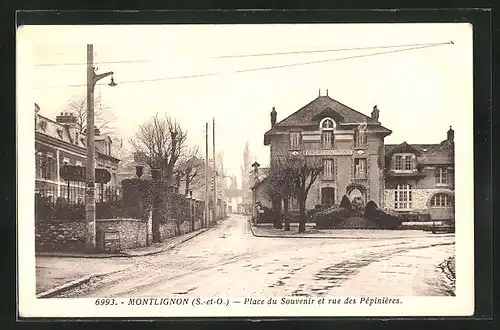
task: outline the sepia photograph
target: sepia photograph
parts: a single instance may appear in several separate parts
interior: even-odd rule
[[[463,23],[301,24],[206,25],[21,26],[17,31],[19,194],[18,246],[20,315],[57,317],[116,316],[270,316],[471,315],[474,311],[474,276],[472,24]]]

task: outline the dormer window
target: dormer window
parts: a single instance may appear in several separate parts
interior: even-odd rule
[[[325,118],[320,122],[321,138],[321,144],[322,148],[326,149],[330,149],[333,148],[334,144],[334,136],[335,122],[330,118]]]
[[[394,157],[395,165],[394,169],[398,171],[412,171],[414,168],[414,161],[413,163],[414,156],[410,154],[396,154]]]

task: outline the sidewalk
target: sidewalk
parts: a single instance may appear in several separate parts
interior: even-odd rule
[[[148,256],[161,253],[175,248],[181,244],[205,232],[214,227],[210,227],[169,239],[162,243],[157,243],[147,247],[130,250],[125,250],[118,254],[95,254],[91,255],[72,253],[39,253],[36,257],[36,292],[38,298],[50,297],[60,292],[82,284],[96,277],[115,272],[118,272],[133,266],[138,262],[137,257]]]
[[[432,234],[432,233],[419,230],[412,230],[408,229],[400,230],[384,230],[362,229],[314,229],[314,223],[306,225],[306,231],[302,233],[298,233],[298,224],[295,223],[291,225],[290,231],[286,231],[283,229],[274,229],[271,224],[251,224],[250,227],[253,235],[257,237],[278,238],[308,238],[331,239],[366,239],[389,238],[400,238],[423,237],[431,237],[454,236],[454,234]]]

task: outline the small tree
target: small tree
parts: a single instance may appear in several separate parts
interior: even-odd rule
[[[295,197],[298,199],[300,216],[299,223],[299,233],[304,232],[305,230],[306,217],[305,208],[307,197],[310,189],[323,170],[323,165],[321,159],[317,157],[279,155],[275,158],[272,163],[273,170],[276,174],[277,179],[273,180],[272,184],[277,192],[285,193],[290,197]]]

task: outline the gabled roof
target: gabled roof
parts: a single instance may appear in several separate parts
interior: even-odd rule
[[[395,153],[411,153],[419,156],[424,152],[426,152],[422,150],[427,148],[421,148],[418,146],[409,145],[405,140],[403,143],[396,145],[392,145],[392,147],[388,152],[387,148],[388,149],[386,146],[386,156],[390,156]]]
[[[438,144],[408,144],[404,142],[400,144],[385,144],[385,153],[386,157],[390,157],[393,153],[402,152],[415,153],[420,159],[419,161],[424,164],[450,164],[454,162],[454,143],[447,140],[445,140]]]
[[[276,126],[305,126],[310,125],[313,120],[317,115],[326,110],[329,112],[334,112],[338,115],[343,118],[343,122],[350,123],[359,123],[372,121],[371,117],[365,115],[327,96],[318,96],[317,98],[276,124]]]
[[[276,131],[285,130],[294,127],[304,127],[317,125],[322,118],[327,117],[332,117],[341,125],[368,123],[372,127],[379,127],[375,130],[383,133],[390,134],[392,131],[380,125],[381,124],[370,117],[343,104],[338,101],[333,99],[328,96],[318,96],[317,98],[279,122],[271,129],[265,133],[265,136],[275,133]]]

